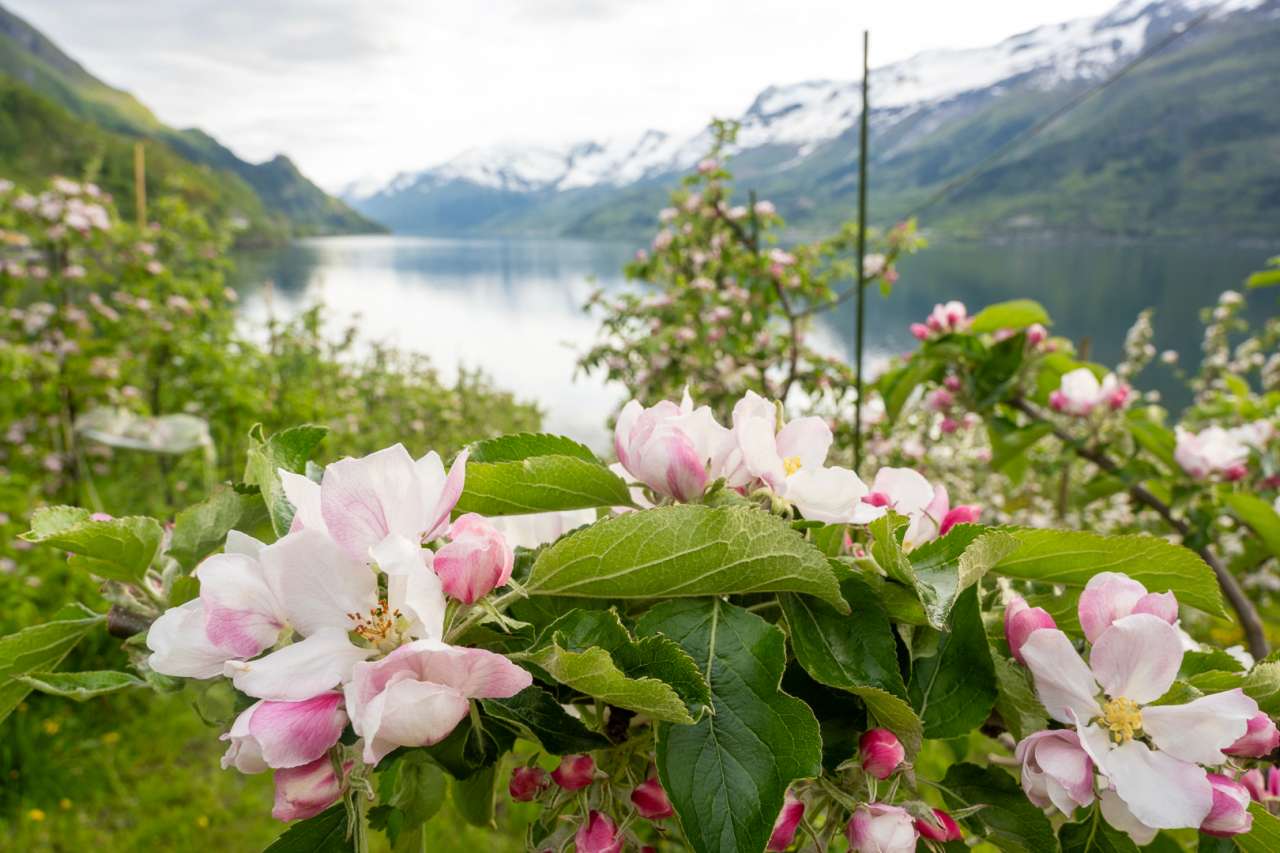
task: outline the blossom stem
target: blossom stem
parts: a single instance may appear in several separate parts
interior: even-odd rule
[[[474,606],[465,613],[462,619],[450,627],[446,633],[445,642],[451,643],[484,618],[488,613],[487,608]],[[528,593],[525,588],[516,588],[492,600],[489,605],[492,610],[501,613],[514,602],[519,599],[527,597]]]

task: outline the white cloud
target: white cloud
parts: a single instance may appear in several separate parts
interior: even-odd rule
[[[332,189],[358,177],[422,168],[472,146],[501,142],[554,142],[635,132],[650,127],[690,133],[713,115],[737,115],[766,85],[818,78],[853,79],[859,75],[862,29],[872,30],[872,65],[881,65],[929,48],[980,46],[1043,23],[1101,13],[1114,0],[989,0],[963,4],[948,0],[889,3],[819,0],[464,0],[446,3],[420,0],[138,0],[125,4],[95,0],[7,0],[7,4],[107,82],[132,91],[169,124],[202,127],[251,160],[285,151],[313,178]]]

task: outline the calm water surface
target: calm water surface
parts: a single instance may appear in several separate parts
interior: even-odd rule
[[[602,425],[624,393],[592,376],[575,375],[575,358],[593,342],[597,324],[580,309],[593,286],[625,287],[620,269],[635,249],[629,244],[555,240],[442,239],[399,236],[312,238],[273,252],[240,256],[236,276],[244,317],[251,326],[269,315],[292,315],[322,298],[337,328],[358,317],[363,336],[429,354],[446,376],[459,366],[484,368],[499,385],[540,403],[547,412],[546,427],[600,447],[608,443]],[[1026,296],[1045,304],[1060,335],[1089,340],[1093,359],[1111,364],[1121,356],[1124,334],[1142,308],[1155,308],[1156,346],[1179,351],[1186,366],[1198,357],[1201,332],[1198,315],[1225,287],[1236,287],[1280,247],[1133,243],[1133,244],[936,245],[901,264],[901,280],[890,298],[868,292],[868,343],[874,358],[913,347],[907,325],[925,316],[936,302],[959,298],[973,310],[991,302]],[[849,303],[825,317],[817,339],[823,348],[848,356],[852,349],[853,308]],[[1171,405],[1182,405],[1186,399],[1169,368],[1157,363],[1141,379],[1143,385],[1161,389]],[[1277,313],[1277,290],[1249,293],[1249,314],[1257,320]]]

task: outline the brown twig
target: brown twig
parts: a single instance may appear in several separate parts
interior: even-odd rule
[[[1225,596],[1232,606],[1245,633],[1251,654],[1258,659],[1267,656],[1269,648],[1264,625],[1254,605],[1233,575],[1207,545],[1192,548],[1212,569]],[[1061,429],[1025,400],[1018,398],[1009,402],[1012,407],[1038,421],[1050,424],[1054,435],[1079,456],[1091,462],[1104,471],[1114,475],[1120,475],[1120,466],[1099,449],[1088,447]],[[1188,523],[1174,515],[1171,507],[1140,484],[1125,484],[1132,499],[1153,510],[1182,537],[1185,545],[1193,537]]]

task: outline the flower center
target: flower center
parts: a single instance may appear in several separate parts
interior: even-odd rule
[[[1118,743],[1122,744],[1133,739],[1138,731],[1142,729],[1142,717],[1139,705],[1132,700],[1124,697],[1117,697],[1107,701],[1103,706],[1101,719],[1104,726],[1110,730],[1113,739]]]
[[[802,462],[800,456],[790,456],[783,459],[783,465],[786,475],[790,476],[796,473],[802,466]]]
[[[367,614],[353,612],[346,615],[355,623],[352,631],[375,646],[382,644],[390,638],[396,631],[396,624],[403,614],[397,609],[393,610],[389,609],[387,601],[384,599],[369,610]]]

